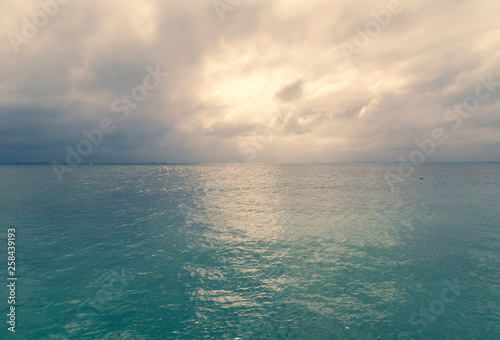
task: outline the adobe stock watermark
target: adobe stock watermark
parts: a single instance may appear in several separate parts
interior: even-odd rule
[[[345,42],[340,45],[340,50],[349,62],[351,61],[350,56],[355,53],[358,54],[362,52],[363,49],[370,45],[371,41],[380,34],[383,28],[387,28],[391,23],[393,15],[401,13],[404,9],[399,0],[390,0],[387,4],[387,8],[378,12],[371,10],[371,14],[374,19],[367,22],[365,25],[363,30],[358,27],[354,29],[357,34],[354,38],[352,44],[346,43]]]
[[[281,110],[276,117],[276,121],[270,126],[260,129],[257,134],[246,138],[238,144],[238,151],[241,155],[246,156],[244,162],[252,162],[255,158],[258,151],[262,151],[269,143],[271,143],[278,134],[282,133],[285,127],[285,123],[289,110]],[[228,162],[228,167],[229,171],[221,175],[213,176],[207,187],[198,190],[197,188],[190,205],[184,204],[178,207],[186,222],[188,222],[197,216],[206,205],[206,201],[219,194],[221,189],[229,174],[237,172],[237,167],[240,163],[236,161]]]
[[[65,159],[65,165],[54,161],[52,164],[52,168],[58,179],[62,183],[64,174],[72,171],[83,162],[83,158],[89,156],[92,152],[94,148],[99,146],[103,142],[105,134],[110,134],[115,130],[116,126],[114,122],[108,118],[102,118],[99,122],[97,128],[90,130],[83,129],[82,132],[84,138],[77,143],[76,147],[66,146],[67,153]],[[142,84],[135,86],[130,92],[130,94],[123,94],[112,102],[110,106],[111,111],[120,114],[119,119],[121,121],[125,120],[129,115],[132,110],[137,108],[147,97],[149,92],[153,91],[158,88],[168,74],[169,73],[160,71],[160,65],[157,65],[155,70],[150,67],[146,67],[147,74],[143,78]]]
[[[402,155],[398,156],[399,163],[397,174],[386,172],[385,177],[391,190],[394,191],[397,185],[402,183],[414,174],[416,167],[422,165],[428,157],[432,155],[436,150],[438,145],[445,143],[449,138],[446,134],[444,128],[434,128],[430,133],[431,138],[422,140],[416,138],[414,142],[417,148],[408,155],[408,160]],[[456,130],[460,128],[464,120],[469,118],[480,106],[481,102],[489,99],[500,85],[500,82],[493,81],[493,75],[491,74],[486,78],[480,75],[478,78],[479,84],[476,88],[473,95],[470,95],[464,99],[463,103],[459,105],[456,104],[445,110],[442,116],[443,123],[453,123],[452,130]]]
[[[409,318],[410,325],[414,327],[419,327],[415,331],[421,334],[428,328],[428,322],[436,322],[436,316],[441,315],[446,310],[446,306],[456,301],[456,299],[465,289],[464,287],[459,285],[456,278],[453,283],[447,280],[443,281],[443,283],[446,287],[442,289],[441,294],[439,299],[435,299],[430,302],[427,308],[419,308],[419,311],[412,314]],[[398,339],[403,340],[410,339],[411,331],[405,331],[398,334]]]
[[[50,21],[50,19],[55,17],[60,11],[61,4],[62,5],[68,4],[69,0],[47,0],[47,1],[40,3],[40,9],[33,15],[31,19],[24,17],[22,18],[23,24],[21,28],[20,35],[11,31],[7,35],[7,36],[12,48],[16,54],[19,53],[19,49],[20,45],[26,45],[32,39],[36,37],[39,32],[39,30],[46,26]]]
[[[262,151],[267,145],[271,143],[278,134],[282,133],[285,127],[285,122],[288,114],[288,110],[281,110],[279,114],[276,117],[276,121],[274,125],[260,129],[256,135],[249,137],[245,138],[245,140],[239,143],[238,148],[238,152],[242,155],[247,155],[246,162],[252,162],[255,158],[258,151]]]
[[[274,282],[273,288],[268,292],[262,290],[262,298],[251,307],[242,312],[238,318],[237,333],[230,338],[241,339],[253,339],[262,338],[262,335],[258,336],[255,333],[260,333],[268,327],[269,321],[278,317],[282,307],[289,304],[289,291],[307,289],[307,285],[312,283],[316,280],[315,276],[322,275],[323,268],[327,270],[331,270],[328,265],[324,268],[323,263],[333,256],[337,257],[345,249],[337,244],[325,239],[320,239],[314,242],[312,249],[317,249],[312,252],[303,253],[304,249],[297,244],[292,245],[288,248],[282,251],[277,252],[273,250],[274,255],[270,263],[263,264],[259,265],[258,275],[252,278],[259,281],[269,280]],[[321,309],[327,308],[328,302],[322,303],[315,303],[316,309],[315,313],[322,314]],[[276,268],[280,268],[280,277],[277,281],[276,272]],[[313,320],[317,317],[313,315]],[[345,329],[350,329],[347,325]],[[294,322],[289,320],[290,323]]]
[[[129,282],[128,280],[132,280],[135,276],[131,276],[125,275],[123,268],[121,274],[114,269],[111,274],[111,278],[107,282],[97,293],[95,299],[87,299],[76,308],[76,320],[69,323],[64,326],[64,333],[53,334],[49,334],[50,339],[62,339],[66,340],[76,338],[80,335],[84,329],[88,329],[92,324],[96,313],[102,313],[110,303],[123,293]]]
[[[213,0],[212,5],[220,20],[220,21],[224,21],[226,13],[227,12],[233,12],[235,8],[239,6],[242,2],[244,0]]]

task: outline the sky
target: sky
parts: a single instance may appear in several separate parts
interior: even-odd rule
[[[496,0],[418,0],[363,1],[341,0],[205,0],[201,1],[111,0],[21,0],[4,4],[0,17],[0,162],[171,162],[249,162],[270,163],[375,161],[396,162],[412,157],[416,161],[500,161],[500,2]]]

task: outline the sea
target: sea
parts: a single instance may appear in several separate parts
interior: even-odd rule
[[[387,174],[398,174],[399,164],[290,164],[102,165],[79,165],[58,178],[50,165],[0,165],[0,245],[2,268],[0,295],[0,339],[351,339],[500,339],[500,163],[424,163],[390,185]],[[8,264],[8,256],[14,256],[15,268]],[[15,307],[14,329],[12,323],[11,307]],[[13,280],[15,303],[11,300]]]

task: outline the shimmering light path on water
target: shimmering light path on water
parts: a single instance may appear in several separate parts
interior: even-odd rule
[[[413,176],[391,190],[384,177],[387,171],[395,172],[397,165],[383,164],[325,165],[220,165],[185,166],[80,166],[59,183],[50,166],[0,166],[0,204],[2,261],[6,267],[7,227],[16,226],[18,243],[17,336],[21,339],[396,339],[494,339],[500,335],[500,280],[498,272],[500,255],[500,164],[433,164],[419,166]],[[0,309],[4,316],[7,312],[7,289],[1,289]],[[2,337],[8,331],[3,320]]]

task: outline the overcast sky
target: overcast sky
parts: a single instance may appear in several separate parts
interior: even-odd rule
[[[278,162],[398,161],[398,156],[408,157],[417,147],[414,140],[431,138],[433,129],[442,129],[449,139],[426,157],[425,161],[500,161],[500,0],[401,0],[399,5],[393,1],[315,0],[240,0],[159,1],[151,0],[70,0],[55,6],[53,0],[4,2],[0,18],[0,162],[64,161],[69,148],[76,150],[79,143],[87,138],[81,131],[97,129],[104,118],[113,122],[114,131],[103,133],[103,139],[83,158],[85,162],[225,162],[229,161]],[[142,101],[131,99],[133,108],[125,119],[116,109],[123,95],[130,95],[134,88]],[[147,79],[148,69],[170,73],[157,84],[152,76]],[[47,9],[53,16],[42,14],[40,3],[52,3]],[[460,116],[454,105],[468,104]],[[151,90],[140,89],[146,76],[148,83]],[[376,22],[373,13],[382,13]]]

